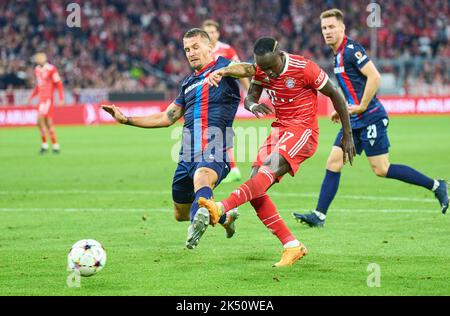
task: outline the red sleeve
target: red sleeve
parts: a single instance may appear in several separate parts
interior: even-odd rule
[[[234,48],[230,47],[229,52],[229,59],[234,62],[240,62],[240,60],[237,54],[237,53]]]
[[[317,90],[321,90],[328,80],[328,76],[324,70],[320,68],[317,64],[310,60],[307,60],[307,63],[304,69],[304,71],[305,85],[313,88]]]
[[[53,82],[56,86],[58,90],[59,100],[63,100],[64,99],[63,90],[63,86],[62,81],[58,72],[56,68],[55,68],[52,74],[52,80]]]

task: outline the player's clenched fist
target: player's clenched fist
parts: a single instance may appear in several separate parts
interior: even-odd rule
[[[101,105],[101,108],[107,112],[118,122],[122,124],[123,124],[127,123],[128,119],[120,110],[119,108],[114,105]]]

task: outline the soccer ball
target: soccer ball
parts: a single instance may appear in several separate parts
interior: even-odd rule
[[[85,239],[77,242],[72,246],[69,252],[68,257],[68,270],[76,272],[85,277],[89,277],[102,270],[106,262],[106,253],[102,245],[98,241],[91,239]]]

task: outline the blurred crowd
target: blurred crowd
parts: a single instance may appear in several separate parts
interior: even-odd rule
[[[203,20],[211,18],[221,23],[221,41],[231,44],[237,51],[242,61],[252,61],[252,46],[255,39],[264,35],[276,36],[284,49],[313,59],[321,64],[331,66],[331,52],[322,39],[319,16],[322,10],[337,7],[344,11],[347,34],[363,44],[370,51],[371,32],[367,25],[367,2],[358,0],[247,0],[239,1],[217,0],[93,0],[71,1],[35,0],[0,1],[0,89],[22,87],[29,88],[33,86],[33,71],[31,57],[37,51],[46,51],[50,61],[58,67],[63,78],[66,88],[111,88],[115,90],[136,91],[147,89],[158,91],[176,90],[177,83],[191,72],[183,52],[181,39],[187,29],[200,26]],[[400,69],[398,65],[383,67],[383,71],[402,73],[405,77],[405,85],[414,85],[417,81],[432,84],[436,79],[447,87],[450,83],[448,63],[439,60],[450,60],[450,7],[448,0],[390,0],[381,2],[381,26],[378,30],[377,58],[392,60],[415,60],[409,68]],[[71,28],[66,25],[67,16],[66,7],[69,2],[78,2],[81,7],[81,28]],[[421,63],[424,58],[435,62]]]

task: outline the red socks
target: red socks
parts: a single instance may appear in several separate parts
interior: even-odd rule
[[[49,132],[51,140],[52,145],[56,144],[57,143],[56,136],[55,132],[53,127],[49,129]]]
[[[292,234],[282,218],[280,216],[275,206],[268,195],[264,194],[264,195],[250,201],[255,210],[258,216],[262,222],[280,241],[284,246],[287,242],[297,240]]]
[[[41,139],[43,144],[47,142],[46,133],[45,129],[44,128],[40,128]]]
[[[272,184],[275,180],[275,176],[268,167],[262,166],[254,177],[248,180],[243,184],[236,190],[226,199],[220,202],[223,204],[225,212],[235,208],[240,205],[257,198],[264,194],[267,190]]]
[[[262,166],[254,177],[245,182],[226,199],[220,202],[223,204],[225,212],[235,208],[238,206],[250,201],[262,223],[278,238],[283,245],[296,239],[292,234],[279,214],[275,206],[267,194],[265,194],[268,189],[275,181],[275,174],[271,172],[269,168],[265,166]]]

